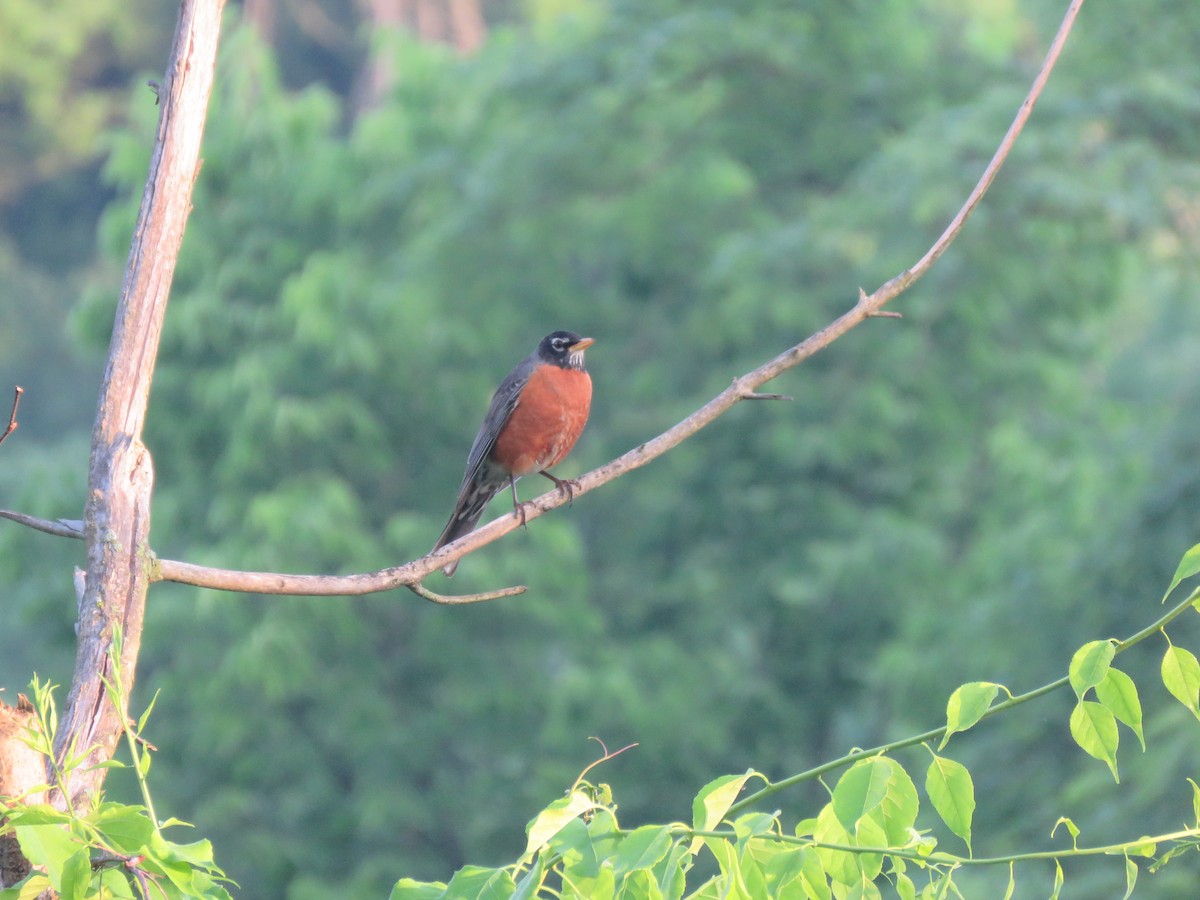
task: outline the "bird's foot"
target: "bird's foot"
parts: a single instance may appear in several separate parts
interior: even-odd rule
[[[514,516],[519,519],[520,527],[527,530],[526,517],[525,503],[521,502],[522,503],[514,503]]]
[[[568,500],[568,505],[572,505],[575,490],[580,487],[578,481],[571,479],[560,479],[546,471],[542,471],[539,473],[554,482],[558,490],[566,496]]]

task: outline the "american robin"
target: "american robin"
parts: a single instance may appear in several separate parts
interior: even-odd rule
[[[584,352],[595,340],[566,331],[556,331],[543,338],[534,352],[511,371],[494,394],[483,423],[471,448],[454,511],[434,547],[435,551],[474,529],[488,502],[508,484],[512,489],[514,513],[524,518],[514,483],[521,477],[538,471],[571,497],[572,485],[546,471],[560,462],[574,446],[588,419],[592,389],[590,378],[584,367]],[[442,569],[447,576],[452,575],[459,564],[455,560]]]

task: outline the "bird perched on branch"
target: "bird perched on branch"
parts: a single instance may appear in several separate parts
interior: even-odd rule
[[[515,483],[520,477],[536,472],[550,479],[569,497],[573,495],[572,483],[547,472],[570,452],[584,428],[589,415],[592,385],[584,366],[584,352],[595,340],[566,331],[556,331],[543,338],[534,352],[511,371],[495,392],[481,427],[471,448],[455,508],[433,550],[439,549],[474,529],[488,502],[507,485],[512,489],[514,513],[524,519],[524,511],[517,498]],[[442,569],[447,576],[453,575],[459,561],[450,562]]]

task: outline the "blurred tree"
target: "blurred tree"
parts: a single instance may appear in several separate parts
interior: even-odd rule
[[[163,687],[156,737],[172,810],[199,825],[248,896],[375,896],[399,874],[442,878],[457,864],[514,855],[522,822],[590,759],[587,735],[642,743],[604,776],[624,784],[625,821],[671,818],[712,774],[755,766],[776,775],[938,720],[948,691],[972,677],[1028,688],[1063,671],[1072,647],[1140,621],[1174,559],[1188,527],[1182,508],[1196,394],[1176,387],[1162,408],[1147,406],[1191,371],[1185,332],[1166,325],[1194,305],[1195,118],[1200,87],[1185,44],[1146,34],[1142,21],[1198,24],[1192,4],[1162,0],[1147,10],[1112,9],[1081,33],[996,191],[934,274],[902,302],[905,320],[872,322],[779,384],[795,403],[749,405],[659,462],[469,559],[459,574],[465,588],[527,581],[532,595],[475,609],[425,609],[400,596],[345,601],[244,599],[162,588],[149,612],[141,687]],[[230,37],[152,402],[149,442],[159,472],[154,544],[161,554],[229,566],[317,571],[367,570],[423,554],[439,531],[489,388],[539,335],[559,326],[594,334],[595,413],[571,465],[595,464],[672,424],[746,368],[801,338],[921,253],[957,206],[1004,131],[1051,24],[1012,4],[819,3],[616,0],[539,18],[529,31],[501,30],[472,58],[398,37],[380,49],[404,78],[345,134],[338,96],[317,86],[296,92],[246,31]],[[1024,718],[963,740],[995,842],[1014,845],[1064,812],[1103,830],[1122,813],[1056,790],[1081,759],[1064,735]],[[123,199],[141,189],[149,108],[136,128],[116,139],[108,171]],[[101,241],[122,256],[134,209],[129,198],[109,212]],[[1177,788],[1186,754],[1165,737],[1168,754],[1145,764]],[[1119,553],[1141,521],[1174,527],[1145,531],[1136,569]],[[111,318],[98,294],[79,319],[94,334]],[[1145,40],[1117,58],[1113,33]],[[1004,764],[1036,754],[1035,772]]]

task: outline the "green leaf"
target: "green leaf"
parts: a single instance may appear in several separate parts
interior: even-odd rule
[[[1200,828],[1200,785],[1195,781],[1189,777],[1187,780],[1192,788],[1192,795],[1194,822],[1196,823],[1194,827]]]
[[[59,891],[59,900],[83,900],[87,897],[93,874],[91,864],[89,848],[83,846],[67,860],[63,868],[61,884]]]
[[[859,880],[859,868],[854,854],[846,851],[817,847],[816,851],[825,873],[837,883],[844,886],[852,885]],[[827,803],[822,809],[818,816],[813,836],[814,840],[823,843],[843,845],[852,845],[857,842],[842,824],[831,803]]]
[[[1055,865],[1056,872],[1053,889],[1051,894],[1049,900],[1058,900],[1064,883],[1063,871],[1061,865],[1056,858]]]
[[[1011,900],[1015,891],[1015,863],[1010,862],[1009,867],[1009,878],[1007,888],[1003,900]]]
[[[649,871],[644,869],[632,871],[626,878],[616,896],[621,900],[662,900],[663,895],[657,883]]]
[[[723,776],[710,782],[698,793],[693,802],[693,829],[697,831],[710,831],[719,825],[729,808],[733,805],[746,782],[757,774],[754,770],[748,770],[745,774]],[[699,838],[692,843],[691,853],[695,853],[699,846]]]
[[[410,878],[402,878],[394,886],[389,896],[389,900],[439,900],[444,896],[446,885],[440,882],[419,882]]]
[[[139,734],[143,731],[148,720],[154,708],[161,690],[156,690],[150,702],[138,720],[136,732]]]
[[[514,893],[516,886],[507,869],[472,866],[465,866],[453,875],[445,890],[446,900],[507,900]]]
[[[533,853],[537,852],[569,822],[583,813],[595,808],[596,804],[587,794],[579,790],[574,790],[568,795],[553,802],[535,817],[527,826],[528,839],[524,858],[531,858]]]
[[[1124,856],[1127,888],[1122,900],[1129,900],[1133,893],[1136,883],[1139,870],[1135,862],[1127,856]]]
[[[890,769],[881,758],[872,758],[858,761],[840,777],[832,796],[833,807],[841,824],[848,832],[853,830],[860,819],[872,813],[882,804],[887,792]]]
[[[1077,841],[1080,831],[1076,824],[1069,817],[1061,816],[1055,823],[1051,832],[1051,837],[1055,836],[1059,825],[1063,825],[1071,836],[1073,847],[1078,848]]]
[[[618,879],[635,870],[651,868],[666,856],[672,845],[671,826],[648,825],[636,829],[621,840],[617,853],[611,860],[611,864]]]
[[[1116,719],[1132,729],[1137,737],[1144,752],[1146,748],[1142,725],[1142,711],[1136,685],[1128,675],[1119,669],[1109,667],[1104,680],[1095,686],[1097,700],[1114,715]]]
[[[805,896],[805,869],[815,863],[819,871],[820,865],[814,850],[808,847],[787,847],[771,857],[764,867],[764,874],[769,897]],[[823,871],[820,880],[824,884]]]
[[[1157,851],[1157,844],[1153,839],[1148,836],[1144,836],[1137,841],[1126,845],[1124,852],[1128,855],[1138,856],[1146,858],[1153,858]]]
[[[916,900],[916,891],[914,883],[906,874],[901,873],[895,876],[895,889],[900,900]]]
[[[1164,603],[1173,591],[1183,580],[1200,572],[1200,544],[1196,544],[1184,554],[1165,594],[1162,601]]]
[[[150,842],[154,831],[153,826],[143,807],[128,806],[111,802],[104,802],[89,819],[92,825],[97,828],[117,851],[131,855],[137,853]]]
[[[1163,682],[1168,691],[1195,715],[1200,719],[1200,661],[1187,649],[1170,645],[1165,653],[1161,666],[1161,673]]]
[[[1109,710],[1100,704],[1092,701],[1080,701],[1071,715],[1070,728],[1072,736],[1082,749],[1090,755],[1107,763],[1115,779],[1119,783],[1116,759],[1119,737],[1115,717]]]
[[[973,781],[968,769],[954,760],[935,755],[926,773],[925,789],[937,813],[950,830],[964,841],[971,854],[971,828],[975,803]]]
[[[61,885],[65,865],[80,850],[81,843],[60,825],[16,825],[12,829],[18,839],[22,852],[33,865],[44,866],[51,881],[56,887]]]
[[[655,868],[660,888],[666,900],[681,900],[686,886],[686,870],[691,858],[685,845],[677,841],[672,847],[667,856]]]
[[[1069,667],[1069,680],[1078,698],[1082,700],[1086,692],[1104,680],[1115,653],[1115,645],[1110,640],[1099,640],[1083,645],[1072,657]]]
[[[545,880],[546,854],[538,853],[534,864],[517,882],[515,890],[511,895],[512,900],[529,900],[537,896]]]
[[[839,780],[833,792],[832,803],[840,821],[847,830],[853,832],[865,816],[879,824],[885,834],[882,843],[895,846],[903,845],[907,841],[909,829],[915,824],[919,803],[916,789],[907,773],[899,763],[887,757],[876,757],[856,762]]]
[[[1000,685],[989,682],[972,682],[960,686],[952,694],[947,703],[947,729],[938,749],[943,749],[953,734],[967,730],[972,727],[980,720],[990,707],[1000,689]]]

